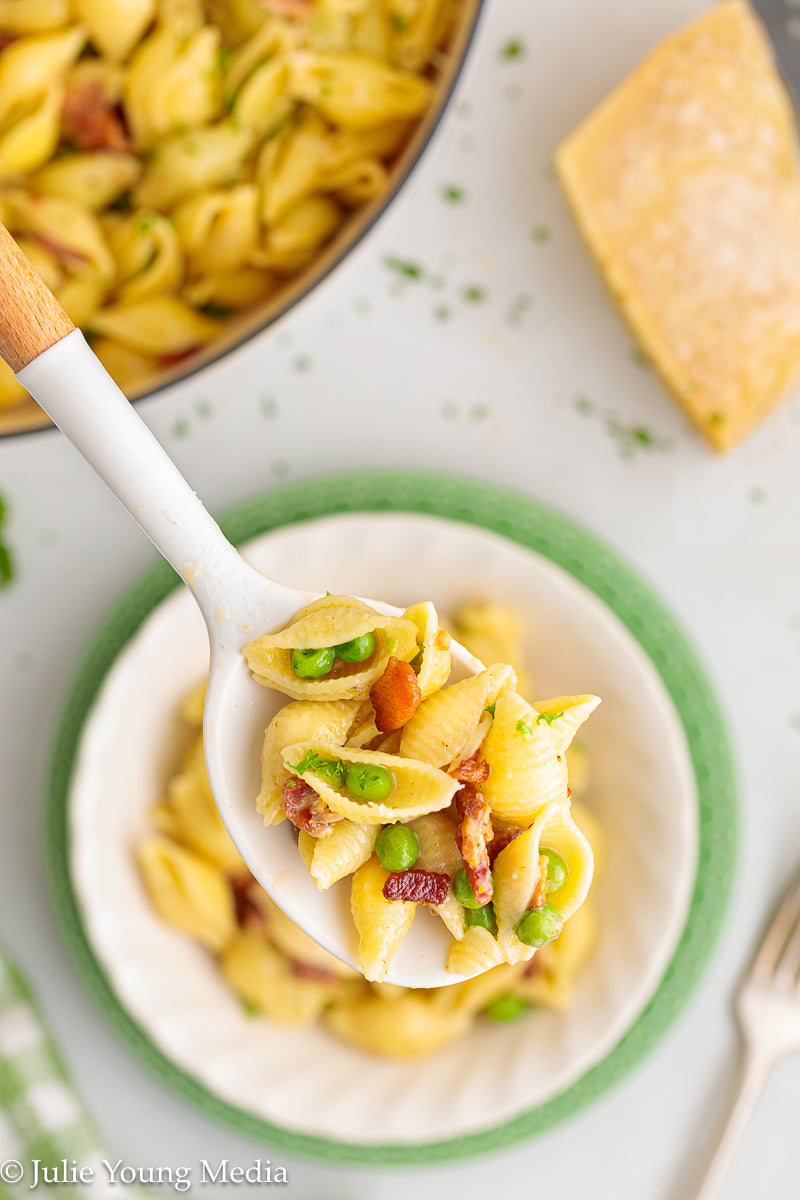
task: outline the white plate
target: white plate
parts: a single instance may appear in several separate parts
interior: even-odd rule
[[[374,1060],[334,1040],[319,1028],[294,1029],[249,1019],[218,975],[210,956],[155,917],[137,875],[131,850],[148,830],[148,808],[160,795],[175,754],[177,703],[207,669],[205,628],[187,592],[177,592],[158,606],[112,665],[85,727],[70,792],[71,875],[88,940],[122,1005],[168,1060],[227,1103],[287,1130],[355,1144],[432,1143],[492,1127],[553,1098],[607,1055],[646,1005],[676,948],[687,914],[697,863],[697,792],[683,728],[658,673],[633,636],[594,594],[544,557],[485,530],[435,517],[385,513],[336,515],[278,529],[245,545],[244,555],[269,574],[296,587],[360,593],[400,604],[431,598],[443,615],[468,598],[500,599],[522,611],[528,626],[527,649],[538,695],[596,692],[604,701],[582,732],[591,761],[591,802],[604,828],[608,853],[594,893],[600,916],[600,943],[579,980],[574,1008],[568,1014],[537,1013],[507,1027],[480,1021],[465,1040],[418,1063]]]

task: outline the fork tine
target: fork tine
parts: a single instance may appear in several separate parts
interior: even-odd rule
[[[800,960],[800,941],[797,937],[800,914],[800,875],[797,875],[779,908],[753,964],[751,971],[753,977],[763,980],[772,976],[783,961],[784,953],[789,951],[789,943],[798,940],[796,960]],[[799,964],[795,960],[795,967]]]

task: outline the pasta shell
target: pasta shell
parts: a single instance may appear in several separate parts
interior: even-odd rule
[[[482,791],[494,814],[502,820],[526,826],[545,805],[567,799],[567,762],[559,749],[556,737],[546,722],[537,720],[540,714],[517,694],[511,685],[507,685],[497,699],[491,726],[482,746],[481,754],[490,766],[489,777],[482,786]]]
[[[417,992],[409,992],[389,1002],[376,994],[335,1002],[324,1012],[323,1021],[329,1031],[346,1042],[368,1053],[396,1058],[412,1058],[429,1054],[455,1041],[466,1033],[470,1022],[469,1014],[442,1013],[434,998]]]
[[[366,980],[382,981],[387,973],[389,964],[400,943],[410,929],[417,905],[411,902],[388,900],[384,897],[382,889],[388,875],[374,855],[353,874],[351,893],[351,910],[355,926],[359,936],[359,961]]]
[[[257,800],[257,811],[263,815],[265,825],[279,824],[285,817],[281,804],[283,786],[288,777],[282,754],[285,747],[315,736],[335,746],[343,744],[358,707],[358,701],[336,701],[322,702],[298,701],[286,705],[275,714],[266,731],[261,753],[261,787]]]
[[[327,971],[343,979],[360,979],[360,974],[328,952],[291,920],[258,884],[254,883],[248,890],[248,899],[256,905],[266,919],[267,936],[278,949],[290,959]]]
[[[331,833],[325,838],[314,838],[306,834],[310,844],[310,859],[307,865],[314,882],[321,891],[325,891],[336,882],[353,873],[371,857],[380,828],[378,825],[358,824],[347,819],[335,824]]]
[[[226,949],[220,961],[222,974],[245,1002],[270,1019],[284,1024],[301,1025],[313,1022],[344,984],[301,978],[292,969],[292,965],[282,953],[268,941],[265,933],[255,925],[238,931]]]
[[[601,702],[599,697],[592,695],[573,695],[558,697],[542,701],[537,701],[533,706],[540,715],[546,718],[557,744],[559,753],[564,753],[573,740],[578,730]]]
[[[218,952],[229,942],[236,930],[233,896],[227,880],[218,868],[166,837],[153,836],[137,847],[136,856],[142,878],[152,903],[162,919],[194,937],[211,951]]]
[[[404,611],[404,617],[412,621],[417,629],[420,661],[416,671],[423,700],[443,686],[449,677],[451,667],[450,644],[449,635],[440,628],[435,606],[429,602],[423,602],[412,606]]]
[[[472,926],[467,928],[463,937],[451,945],[447,959],[447,970],[460,975],[472,975],[498,965],[504,961],[504,955],[496,939],[485,929],[479,926]]]
[[[344,596],[325,596],[306,606],[284,630],[258,638],[243,648],[243,655],[258,682],[299,699],[329,700],[366,699],[371,685],[382,675],[390,655],[407,661],[416,653],[415,626],[409,621],[378,613],[359,600]],[[367,662],[343,667],[340,674],[336,667],[330,677],[315,680],[298,678],[290,667],[291,648],[304,649],[335,646],[372,631],[376,640],[376,650]]]
[[[286,747],[282,752],[283,762],[288,770],[298,775],[314,789],[332,811],[359,824],[381,824],[404,821],[445,808],[449,805],[458,787],[457,781],[443,772],[420,762],[378,752],[335,745],[317,740],[313,740]],[[394,788],[384,801],[356,800],[343,790],[335,790],[310,770],[298,771],[298,765],[309,752],[330,761],[340,759],[345,763],[367,763],[386,768],[394,778]]]
[[[400,751],[402,755],[442,768],[460,760],[488,705],[494,702],[504,684],[516,682],[513,670],[507,666],[498,664],[478,674],[443,688],[423,701],[403,729]]]

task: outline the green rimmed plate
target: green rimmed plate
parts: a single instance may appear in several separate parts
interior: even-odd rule
[[[90,649],[65,707],[52,768],[49,845],[56,900],[67,939],[95,1000],[141,1058],[206,1112],[287,1150],[340,1161],[382,1163],[441,1161],[502,1146],[562,1120],[619,1079],[660,1036],[698,978],[718,930],[733,871],[735,815],[733,772],[722,719],[703,671],[675,622],[637,577],[607,549],[563,517],[518,495],[469,481],[424,475],[386,474],[335,477],[291,487],[238,507],[222,523],[232,540],[252,542],[252,560],[292,585],[356,591],[401,603],[430,596],[443,611],[474,595],[500,597],[531,613],[530,651],[540,693],[596,690],[606,698],[587,733],[594,778],[594,800],[607,834],[607,864],[597,885],[602,937],[569,1015],[538,1014],[512,1029],[481,1025],[464,1044],[415,1066],[374,1062],[313,1031],[288,1033],[245,1019],[202,953],[154,920],[131,866],[130,849],[146,828],[146,807],[158,794],[168,760],[175,701],[203,671],[204,633],[182,591],[161,604],[177,583],[160,563],[118,604]],[[113,785],[119,803],[101,803]]]

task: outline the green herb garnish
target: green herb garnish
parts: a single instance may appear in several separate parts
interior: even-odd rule
[[[534,731],[526,721],[521,717],[517,722],[515,727],[517,732],[522,736],[525,741],[530,740],[534,735]]]
[[[495,716],[496,702],[492,704],[485,707],[484,710],[486,712],[490,715],[493,720]]]
[[[564,716],[564,710],[549,714],[543,713],[538,714],[536,723],[539,724],[544,723],[550,726],[558,719]]]
[[[208,316],[215,319],[225,319],[231,315],[231,309],[213,302],[208,302],[199,306],[199,310]]]
[[[466,192],[464,188],[460,186],[451,184],[447,185],[442,188],[442,197],[446,202],[456,204],[463,203],[466,199]]]
[[[524,43],[521,39],[515,38],[508,41],[501,49],[501,56],[507,60],[518,59],[524,55],[525,51]]]
[[[546,226],[541,224],[534,227],[531,233],[532,240],[541,244],[548,242],[551,237],[551,230]]]
[[[462,297],[465,302],[470,303],[482,303],[487,297],[487,293],[485,288],[475,285],[467,285],[462,290]]]
[[[409,23],[407,17],[403,14],[393,10],[390,15],[391,23],[396,33],[403,35],[409,32]]]
[[[390,269],[396,272],[405,278],[417,281],[423,278],[424,272],[423,268],[419,265],[411,261],[403,260],[393,256],[387,256],[384,261],[386,266]]]

